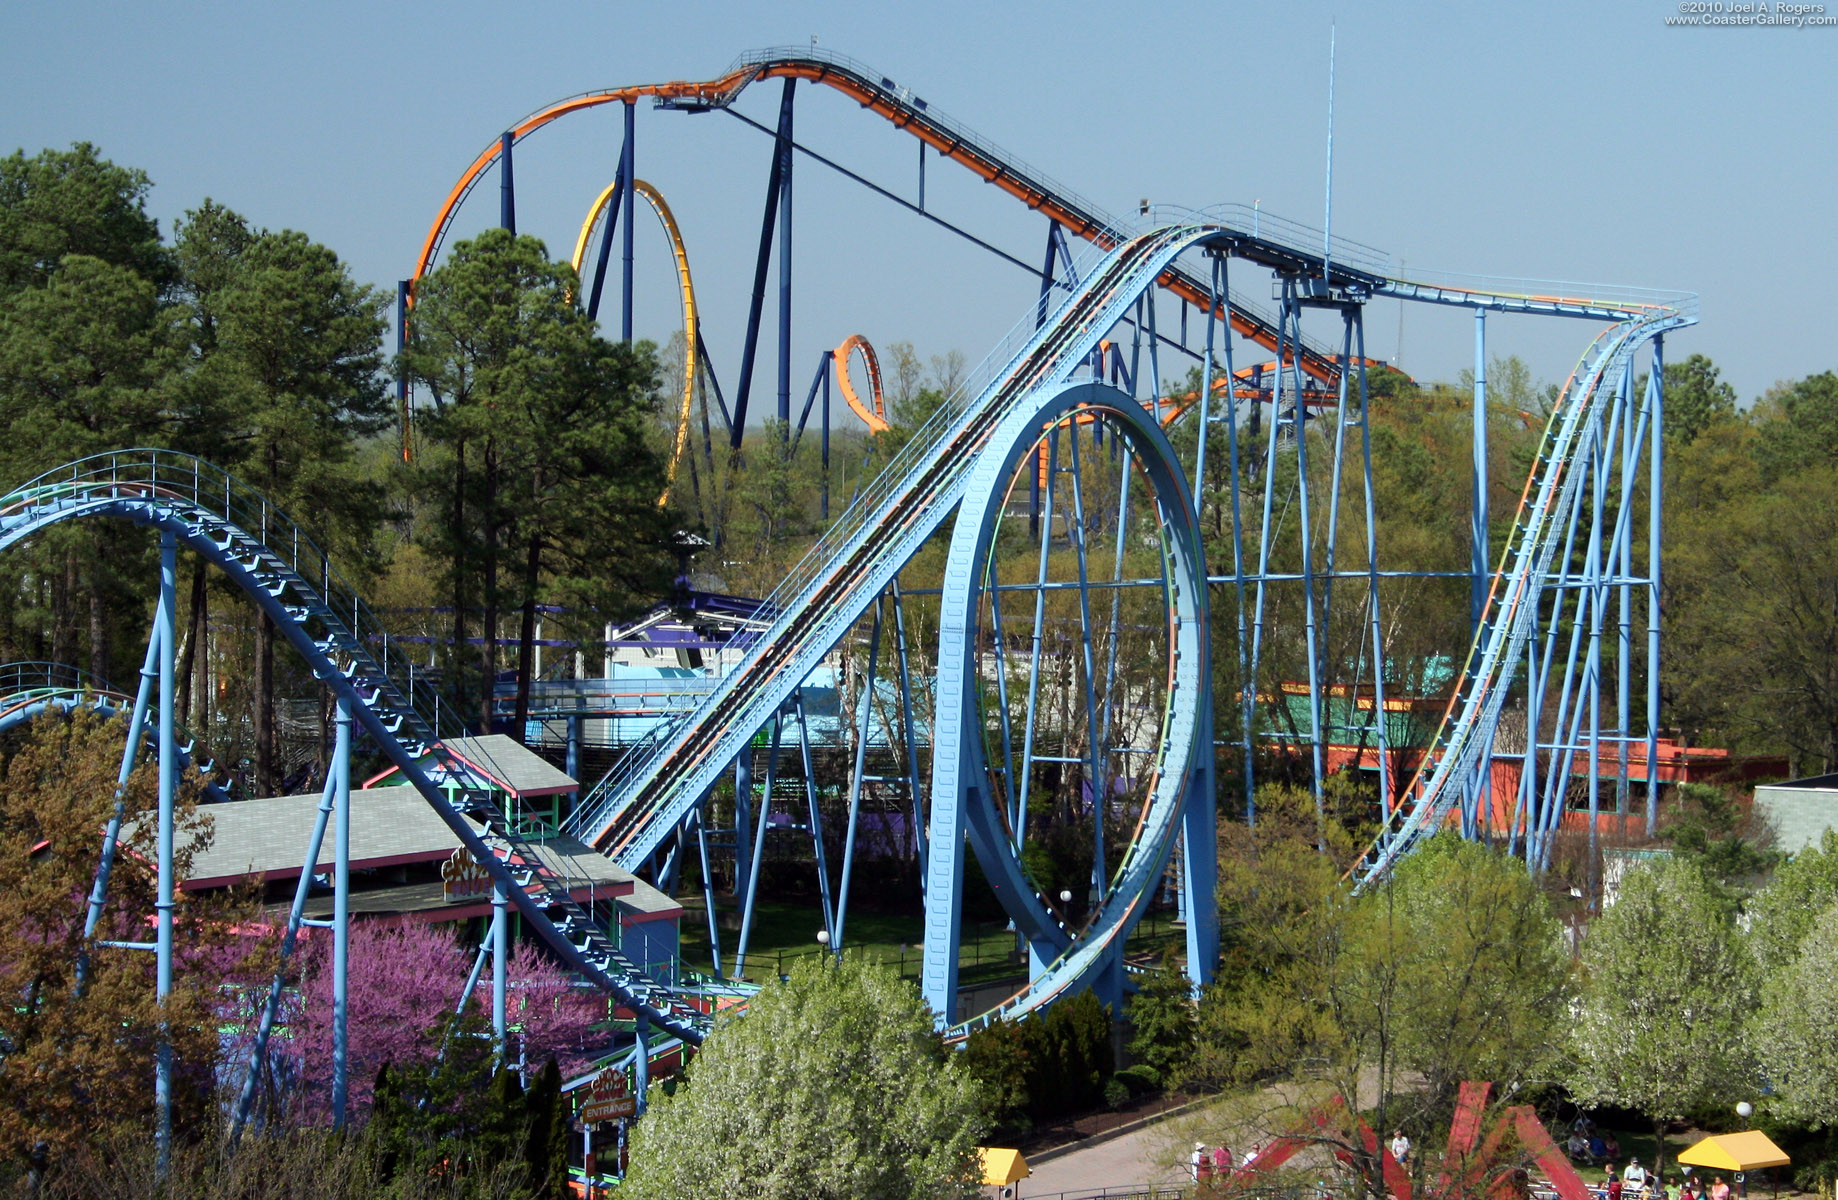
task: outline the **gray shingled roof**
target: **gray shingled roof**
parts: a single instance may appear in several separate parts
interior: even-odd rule
[[[213,820],[212,844],[194,859],[191,877],[195,885],[261,874],[297,875],[315,819],[319,796],[310,794],[209,805],[203,810]],[[355,790],[351,794],[350,856],[353,867],[444,859],[460,846],[460,840],[415,789],[406,786]],[[552,871],[568,879],[602,884],[632,882],[633,876],[577,840],[558,838],[537,847],[537,854]],[[319,857],[320,868],[330,868],[333,856],[333,832],[329,824]]]
[[[319,795],[304,795],[256,799],[207,806],[202,811],[213,820],[212,845],[194,858],[191,879],[199,883],[272,873],[298,874],[316,816]],[[383,860],[410,861],[443,858],[461,843],[413,788],[355,789],[351,794],[351,859],[354,864]],[[319,859],[320,866],[330,867],[333,856],[333,830],[329,820]]]
[[[446,739],[443,746],[508,787],[516,795],[524,797],[543,796],[579,790],[578,782],[511,737],[495,734],[486,736]]]

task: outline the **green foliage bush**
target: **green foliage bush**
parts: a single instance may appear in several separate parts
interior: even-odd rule
[[[1140,1063],[1118,1070],[1112,1079],[1128,1088],[1130,1095],[1137,1096],[1159,1089],[1163,1084],[1163,1076],[1152,1066],[1146,1063]]]
[[[1114,1073],[1110,1013],[1089,989],[1070,1000],[1060,1002],[1041,1018],[1019,1022],[999,1021],[971,1035],[966,1048],[966,1066],[984,1086],[989,1116],[998,1129],[1014,1130],[1022,1116],[1030,1124],[1088,1111],[1112,1102],[1106,1088]]]

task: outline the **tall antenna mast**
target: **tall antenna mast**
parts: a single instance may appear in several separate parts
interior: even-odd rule
[[[1333,112],[1335,61],[1335,25],[1330,23],[1330,51],[1327,114],[1326,194],[1325,200],[1323,288],[1331,292],[1331,234],[1333,155]]]

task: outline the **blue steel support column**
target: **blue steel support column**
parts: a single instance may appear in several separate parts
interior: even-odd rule
[[[1629,789],[1629,739],[1631,735],[1632,615],[1632,533],[1622,528],[1637,486],[1636,471],[1639,444],[1651,414],[1643,409],[1639,431],[1633,425],[1633,372],[1631,368],[1623,377],[1621,401],[1624,408],[1627,433],[1622,437],[1619,491],[1622,512],[1617,522],[1617,542],[1619,549],[1614,565],[1617,618],[1616,663],[1616,777],[1615,810],[1618,815],[1618,832],[1625,834]]]
[[[1470,636],[1478,639],[1485,611],[1489,582],[1490,523],[1488,461],[1488,412],[1485,345],[1485,308],[1476,307],[1475,312],[1475,357],[1473,377],[1472,472],[1470,547]],[[1480,811],[1491,775],[1491,736],[1485,750],[1475,758],[1473,771],[1462,781],[1461,824],[1463,835],[1472,838],[1478,835]]]
[[[707,805],[696,817],[696,830],[700,865],[702,874],[706,922],[708,927],[711,962],[714,978],[718,981],[724,979],[715,894],[715,887],[708,850],[706,823],[704,819]]]
[[[1050,218],[1046,248],[1041,277],[1042,281],[1036,313],[1036,330],[1045,325],[1050,309],[1050,297],[1054,285],[1057,260],[1059,226],[1056,220]],[[1029,537],[1037,537],[1040,533],[1042,495],[1041,475],[1045,468],[1045,450],[1043,446],[1037,454],[1035,469],[1029,475]]]
[[[829,502],[830,496],[829,481],[831,426],[831,388],[830,371],[826,370],[823,377],[821,459],[821,484],[820,517],[826,522],[829,518]],[[826,353],[833,362],[834,353],[832,349]]]
[[[1662,335],[1654,338],[1648,382],[1651,413],[1649,462],[1649,525],[1647,555],[1647,714],[1646,759],[1647,780],[1646,833],[1649,838],[1656,836],[1659,781],[1659,765],[1657,761],[1657,732],[1660,716],[1659,668],[1660,651],[1662,515],[1664,506],[1663,469],[1664,430],[1663,417],[1663,339]]]
[[[779,179],[780,193],[778,265],[779,269],[778,388],[778,418],[784,426],[784,435],[789,438],[791,393],[792,233],[794,148],[793,141],[793,109],[792,100],[794,79],[787,78],[779,135],[776,144],[781,160]]]
[[[622,148],[614,182],[614,190],[606,208],[605,228],[600,241],[592,283],[588,293],[587,315],[596,321],[609,264],[613,239],[620,225],[619,216],[625,193],[631,191],[625,175],[625,154]]]
[[[1490,525],[1488,508],[1487,415],[1485,340],[1485,309],[1476,307],[1475,312],[1475,357],[1473,395],[1473,468],[1471,528],[1471,586],[1470,623],[1471,633],[1478,632],[1484,611],[1488,584]]]
[[[648,1107],[648,1078],[649,1072],[648,1047],[650,1023],[642,1012],[636,1017],[635,1028],[634,1084],[633,1089],[637,1116],[644,1115]]]
[[[912,676],[904,617],[902,593],[896,576],[890,589],[894,620],[894,630],[901,702],[901,727],[903,731],[907,785],[909,789],[923,900],[929,851],[926,834],[928,829],[926,809],[919,779],[912,693]]]
[[[332,770],[335,783],[333,954],[332,974],[333,1030],[332,1118],[334,1130],[345,1127],[348,1090],[348,999],[350,800],[350,757],[353,720],[349,702],[340,698],[337,709],[334,759]]]
[[[402,443],[398,450],[404,462],[412,458],[412,429],[409,404],[409,379],[407,369],[398,366],[395,383]],[[407,347],[407,335],[410,289],[410,281],[402,280],[398,282],[396,306],[396,345],[399,364]]]
[[[279,952],[281,965],[275,972],[259,1019],[248,1068],[235,1108],[229,1144],[232,1153],[246,1123],[266,1060],[266,1050],[278,1012],[288,964],[293,955],[299,931],[303,923],[305,906],[319,859],[324,837],[334,806],[338,781],[335,772],[327,777],[316,813],[314,828],[309,837]]]
[[[1389,820],[1391,815],[1392,785],[1386,700],[1385,660],[1380,605],[1378,554],[1376,547],[1376,517],[1372,470],[1369,396],[1362,308],[1353,313],[1358,381],[1358,394],[1362,460],[1366,550],[1368,619],[1373,659],[1374,705],[1382,819]]]
[[[155,619],[159,650],[157,869],[156,999],[162,1011],[156,1066],[156,1150],[158,1175],[163,1179],[169,1171],[172,1133],[172,1050],[163,1011],[173,983],[174,839],[174,804],[178,759],[174,733],[176,535],[168,529],[161,533],[159,600]]]
[[[493,976],[492,981],[491,1014],[494,1053],[501,1067],[507,1064],[507,1007],[509,940],[509,900],[501,884],[493,883],[493,916],[490,931]]]
[[[85,940],[93,935],[100,921],[125,810],[125,788],[137,761],[147,711],[159,672],[161,642],[158,613],[143,663],[117,780],[114,807],[106,827],[96,876],[89,899],[84,928]],[[76,990],[80,996],[87,979],[88,956],[86,952],[76,963]]]
[[[766,202],[760,234],[753,287],[730,428],[731,447],[738,450],[742,443],[756,357],[766,278],[772,255],[772,237],[777,219],[784,162],[789,157],[794,80],[787,78],[781,97],[778,131],[769,173]]]
[[[1086,516],[1083,506],[1080,457],[1076,424],[1067,425],[1070,463],[1071,509],[1068,531],[1077,569],[1080,624],[1080,660],[1078,665],[1084,681],[1084,700],[1090,752],[1088,786],[1091,792],[1094,837],[1090,884],[1091,905],[1095,908],[1102,901],[1108,876],[1104,832],[1104,817],[1108,784],[1096,702],[1097,676],[1092,644],[1092,624],[1086,538]]]
[[[849,794],[848,813],[832,947],[839,956],[842,951],[863,779],[866,767],[866,752],[873,709],[877,661],[882,639],[884,601],[877,599],[873,612],[869,651],[861,695],[861,715],[855,731],[857,736]]]
[[[1255,823],[1254,770],[1252,744],[1254,691],[1247,654],[1250,643],[1246,624],[1247,600],[1245,588],[1241,482],[1233,331],[1228,319],[1222,322],[1221,335],[1227,398],[1226,404],[1228,473],[1232,527],[1232,553],[1237,631],[1236,639],[1240,688],[1238,709],[1241,719],[1241,767],[1243,779],[1246,823]],[[1229,299],[1229,254],[1221,253],[1217,296]],[[1252,411],[1256,413],[1258,401],[1253,398]],[[1218,318],[1209,313],[1209,322]]]
[[[582,728],[582,717],[578,714],[571,714],[566,721],[566,734],[565,771],[571,779],[580,779],[580,755]],[[579,795],[578,791],[571,795],[578,801]]]
[[[815,861],[817,869],[824,927],[832,950],[837,946],[837,915],[833,901],[822,830],[820,809],[814,776],[807,717],[800,687],[794,694],[794,704],[799,727],[800,753]]]
[[[500,226],[514,235],[516,231],[514,189],[513,158],[514,134],[506,130],[501,136],[500,149],[500,181],[501,203]]]
[[[752,750],[750,746],[737,755],[734,766],[735,792],[734,832],[735,842],[735,884],[737,889],[743,886],[751,872],[750,841],[752,830]]]
[[[633,283],[634,261],[634,208],[636,187],[630,185],[635,178],[635,100],[627,100],[623,106],[624,138],[621,155],[620,178],[627,185],[622,187],[623,215],[622,311],[621,340],[628,343],[633,339],[634,302]]]
[[[741,921],[734,961],[736,978],[744,977],[745,959],[750,943],[759,875],[763,864],[766,834],[770,826],[773,793],[783,725],[783,711],[775,711],[771,719],[771,731],[763,790],[756,822],[756,832],[742,903]]]
[[[1307,435],[1305,394],[1300,366],[1302,347],[1299,298],[1293,282],[1285,282],[1285,310],[1291,325],[1296,365],[1293,374],[1293,398],[1297,464],[1297,502],[1305,608],[1304,635],[1308,666],[1312,790],[1319,809],[1324,774],[1322,729],[1323,713],[1321,698],[1321,640],[1318,627],[1308,482],[1309,476],[1306,442]],[[1279,381],[1284,371],[1280,359],[1277,365]],[[1267,541],[1270,533],[1267,529],[1263,535]]]
[[[1203,693],[1200,727],[1204,732],[1206,748],[1194,777],[1182,815],[1181,906],[1186,925],[1187,974],[1197,999],[1199,989],[1212,981],[1219,950],[1218,906],[1215,900],[1217,889],[1217,845],[1216,752],[1212,749],[1215,732],[1210,687]]]

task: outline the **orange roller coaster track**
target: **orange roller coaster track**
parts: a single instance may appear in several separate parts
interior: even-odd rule
[[[660,508],[668,502],[688,441],[693,401],[699,370],[697,305],[685,245],[675,218],[659,191],[645,180],[634,180],[634,191],[645,199],[658,218],[670,242],[678,279],[683,311],[685,346],[682,367],[682,394],[665,489],[658,501]],[[602,190],[591,206],[580,228],[571,258],[572,266],[578,275],[594,228],[620,186],[616,181]]]
[[[870,433],[879,433],[890,427],[885,408],[881,375],[877,357],[870,343],[861,334],[851,334],[833,352],[837,383],[848,406],[869,428]],[[865,403],[854,388],[849,372],[851,351],[859,351],[863,359],[870,391],[871,406]]]
[[[749,84],[772,78],[801,79],[836,90],[938,152],[1088,241],[1109,250],[1124,236],[1095,208],[957,124],[930,110],[924,101],[853,59],[794,47],[744,54],[729,72],[711,81],[677,81],[636,85],[584,93],[558,101],[520,120],[508,132],[513,143],[565,116],[609,104],[632,104],[648,96],[661,105],[699,111],[729,108]],[[1261,314],[1227,303],[1223,314],[1237,333],[1269,349],[1280,350],[1286,362],[1296,355],[1304,372],[1324,383],[1338,383],[1338,368],[1331,356],[1285,343],[1278,328]],[[501,152],[501,140],[494,140],[476,157],[452,187],[428,231],[410,281],[410,303],[415,283],[428,271],[458,207]],[[1172,267],[1155,282],[1204,312],[1213,301],[1201,280]]]

